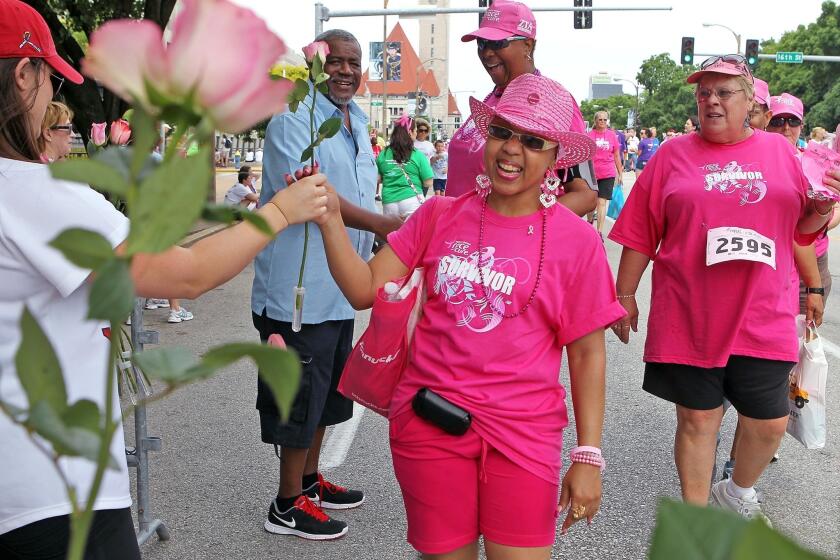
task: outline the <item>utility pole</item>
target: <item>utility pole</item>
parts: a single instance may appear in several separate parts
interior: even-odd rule
[[[387,117],[387,77],[388,61],[387,38],[387,15],[383,15],[383,30],[382,57],[383,65],[381,74],[382,82],[382,116],[383,138],[387,141],[389,138],[389,120]],[[383,9],[387,10],[389,0],[383,0]]]

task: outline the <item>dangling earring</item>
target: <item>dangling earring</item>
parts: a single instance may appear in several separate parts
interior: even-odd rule
[[[539,197],[539,200],[543,207],[547,209],[552,207],[557,201],[557,196],[561,182],[552,168],[546,169],[546,171],[544,180],[540,187],[541,193]]]
[[[533,57],[532,56],[530,53],[527,53],[526,56],[526,60],[531,61],[533,61]]]
[[[490,179],[487,175],[483,174],[476,175],[476,185],[475,190],[479,197],[486,199],[490,193],[492,187]]]

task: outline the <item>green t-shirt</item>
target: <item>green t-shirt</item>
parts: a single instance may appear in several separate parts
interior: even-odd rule
[[[423,181],[434,178],[434,173],[428,160],[424,154],[416,149],[412,151],[410,159],[403,165],[404,173],[394,160],[392,149],[388,147],[380,153],[376,161],[379,173],[382,178],[382,200],[383,204],[399,202],[418,195],[423,196],[424,189]],[[406,178],[406,174],[410,177],[413,189]]]

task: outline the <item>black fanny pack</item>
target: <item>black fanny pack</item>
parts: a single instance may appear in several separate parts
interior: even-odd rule
[[[469,412],[450,402],[428,388],[423,388],[418,391],[412,402],[412,407],[417,416],[439,427],[446,432],[453,435],[463,435],[471,425],[471,417]]]

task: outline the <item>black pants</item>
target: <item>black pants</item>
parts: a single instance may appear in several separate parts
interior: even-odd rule
[[[11,531],[0,536],[0,557],[4,560],[65,560],[69,544],[70,530],[69,515],[64,515],[40,520]],[[100,510],[95,512],[86,546],[85,560],[140,560],[140,554],[133,523],[130,508],[111,510]]]

